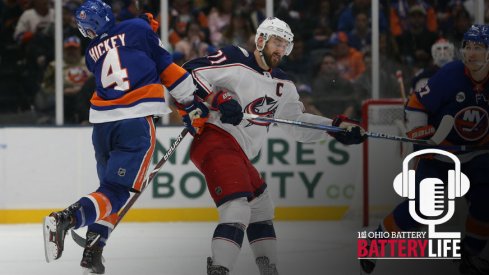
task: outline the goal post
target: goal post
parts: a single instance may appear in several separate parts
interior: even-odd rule
[[[407,147],[400,142],[370,139],[363,143],[363,176],[362,199],[362,220],[363,226],[368,226],[371,219],[380,219],[391,211],[401,199],[395,193],[392,186],[393,180],[402,166],[402,159]],[[363,102],[362,107],[362,127],[367,131],[403,136],[405,135],[404,118],[404,100],[400,98],[396,99],[370,99]]]

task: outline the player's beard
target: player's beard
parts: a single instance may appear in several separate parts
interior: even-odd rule
[[[266,62],[268,66],[272,69],[278,67],[278,64],[279,66],[281,60],[281,56],[279,54],[269,53],[267,51],[263,51],[263,55]]]

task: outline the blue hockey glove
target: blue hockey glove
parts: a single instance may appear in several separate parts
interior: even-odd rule
[[[183,105],[176,102],[175,103],[178,109],[179,114],[182,116],[182,120],[185,126],[193,136],[199,134],[203,131],[205,123],[208,119],[209,111],[203,102],[195,100],[193,102],[187,105]]]
[[[338,127],[345,129],[346,131],[342,132],[332,133],[327,133],[332,136],[341,143],[346,145],[359,144],[363,142],[367,137],[363,128],[358,125],[359,123],[343,115],[337,115],[333,120],[332,125]]]
[[[219,110],[221,114],[221,119],[220,117],[221,122],[229,124],[236,125],[240,124],[243,118],[243,111],[241,105],[235,100],[226,92],[220,90],[215,96],[213,100],[211,105],[213,110]]]

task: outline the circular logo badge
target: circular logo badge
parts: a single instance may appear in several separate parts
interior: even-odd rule
[[[456,101],[460,103],[464,101],[465,101],[465,94],[464,92],[460,92],[456,94]]]
[[[488,131],[489,127],[489,120],[487,111],[480,107],[474,106],[470,106],[459,111],[454,117],[455,118],[454,127],[459,136],[465,140],[470,141],[475,141],[485,137]]]

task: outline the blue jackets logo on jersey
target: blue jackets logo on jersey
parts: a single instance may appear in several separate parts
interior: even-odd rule
[[[253,114],[261,116],[269,117],[273,117],[276,111],[277,107],[277,101],[271,97],[265,95],[265,97],[260,98],[256,99],[247,105],[244,109],[246,113]],[[260,122],[248,120],[249,124],[244,127],[247,127],[253,125],[253,124],[263,126],[268,126],[271,124],[268,122]]]
[[[461,138],[468,141],[476,141],[486,136],[489,129],[489,120],[487,111],[480,107],[475,106],[471,106],[461,110],[454,116],[455,120],[454,128]]]

